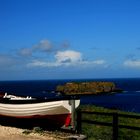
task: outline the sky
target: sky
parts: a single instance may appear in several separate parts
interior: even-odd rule
[[[0,80],[29,80],[52,79],[69,79],[98,78],[119,78],[140,77],[140,0],[0,0]]]

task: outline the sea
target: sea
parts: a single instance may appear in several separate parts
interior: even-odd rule
[[[113,82],[115,83],[117,88],[119,88],[123,90],[123,92],[110,94],[104,95],[98,95],[82,96],[80,97],[81,103],[82,104],[88,104],[93,105],[100,106],[113,109],[117,109],[125,111],[140,113],[140,78],[114,78],[110,79],[77,79],[73,80],[69,79],[65,80],[34,80],[14,81],[0,81],[0,92],[6,92],[9,94],[11,94],[19,96],[31,96],[35,98],[57,98],[58,96],[59,95],[53,91],[55,91],[57,86],[60,85],[62,85],[68,82],[72,82],[75,81],[80,82],[99,81],[108,81]]]

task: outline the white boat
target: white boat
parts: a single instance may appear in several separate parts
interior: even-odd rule
[[[71,118],[72,109],[70,100],[56,100],[52,101],[45,99],[42,100],[29,97],[19,97],[5,94],[1,100],[0,98],[0,116],[10,117],[15,118],[45,118],[54,121],[62,123],[60,124],[64,124],[67,126],[70,124]],[[79,106],[80,102],[80,100],[75,100],[75,108],[77,108]]]

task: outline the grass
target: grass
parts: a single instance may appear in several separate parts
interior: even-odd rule
[[[112,127],[98,125],[94,125],[83,123],[82,124],[82,134],[86,135],[88,138],[88,140],[112,140]],[[136,130],[127,129],[119,128],[119,135],[118,140],[140,140],[140,131]],[[80,105],[79,109],[87,111],[104,112],[111,113],[116,112],[121,114],[138,115],[140,116],[140,114],[136,113],[129,112],[125,112],[117,110],[108,109],[101,107],[99,107],[91,105]],[[27,135],[31,133],[38,133],[41,135],[48,134],[55,137],[56,138],[65,137],[70,134],[68,134],[58,131],[47,131],[43,129],[40,127],[35,127],[31,130],[25,130],[24,129],[23,134]],[[84,119],[97,121],[102,122],[112,122],[112,117],[110,116],[94,115],[96,114],[92,115],[83,114],[82,117]],[[140,119],[136,119],[119,117],[119,124],[127,125],[131,126],[135,126],[140,127]]]
[[[112,138],[112,127],[96,125],[86,124],[87,123],[82,123],[82,133],[88,136],[88,140],[111,140]],[[118,140],[140,140],[140,131],[136,130],[119,128],[119,136]],[[102,107],[99,107],[91,105],[81,105],[80,108],[82,110],[90,111],[105,112],[111,112],[109,113],[115,112],[123,114],[135,115],[139,115],[140,117],[140,114],[136,113],[129,112],[125,112],[117,110],[106,109]],[[110,116],[92,115],[83,114],[82,118],[90,120],[98,121],[103,122],[112,122],[112,117]],[[119,124],[134,126],[140,127],[140,119],[136,119],[128,118],[119,117]]]

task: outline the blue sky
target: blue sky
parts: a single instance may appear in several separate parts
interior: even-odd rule
[[[63,0],[0,0],[0,80],[15,80],[38,79],[62,79],[93,78],[105,78],[136,77],[140,77],[140,0]]]

